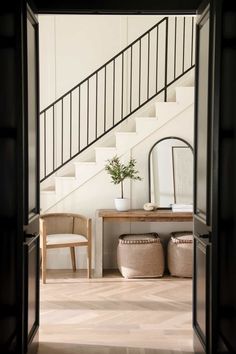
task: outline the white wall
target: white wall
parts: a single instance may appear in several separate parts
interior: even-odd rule
[[[156,141],[163,137],[171,135],[181,137],[193,145],[193,105],[181,114],[154,133],[130,150],[123,158],[125,160],[131,157],[135,158],[137,162],[137,168],[140,172],[143,181],[125,181],[125,196],[130,197],[131,201],[131,208],[137,209],[142,208],[144,203],[148,202],[148,152]],[[95,213],[96,209],[105,208],[114,208],[114,198],[119,196],[119,187],[110,183],[110,179],[106,172],[102,171],[96,176],[55,206],[48,211],[51,212],[70,212],[81,213],[90,217],[93,219],[93,230],[95,230]],[[109,223],[105,224],[104,259],[105,268],[109,268],[116,267],[116,250],[118,235],[131,232],[148,232],[155,231],[159,233],[164,242],[168,241],[169,233],[173,231],[192,230],[192,223],[127,223],[122,224],[114,223]],[[65,250],[49,250],[48,264],[48,268],[71,268],[69,252]],[[86,255],[85,250],[77,249],[77,262],[79,267],[86,268]],[[95,236],[93,231],[93,238]]]

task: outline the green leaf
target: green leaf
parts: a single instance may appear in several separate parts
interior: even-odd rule
[[[107,164],[105,165],[105,169],[107,172],[111,177],[111,182],[115,184],[118,184],[122,182],[127,178],[129,178],[132,180],[141,180],[141,178],[139,175],[139,171],[135,169],[136,161],[136,160],[131,158],[128,162],[127,164],[122,164],[118,156],[116,155],[111,159],[107,160]]]

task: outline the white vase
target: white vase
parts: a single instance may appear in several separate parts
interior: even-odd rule
[[[115,198],[115,204],[116,210],[121,211],[126,211],[130,209],[130,200],[127,198]]]

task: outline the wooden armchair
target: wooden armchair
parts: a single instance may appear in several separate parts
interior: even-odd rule
[[[40,216],[40,244],[42,255],[42,280],[44,284],[46,283],[47,249],[69,247],[71,253],[72,267],[75,272],[76,268],[75,247],[82,246],[87,246],[87,275],[89,279],[91,276],[91,219],[78,214],[64,213],[54,213],[52,214],[45,214]]]

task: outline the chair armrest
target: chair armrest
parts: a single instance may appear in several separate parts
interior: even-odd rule
[[[88,218],[87,221],[87,238],[89,243],[91,243],[92,231],[92,222],[91,218]]]
[[[83,216],[81,215],[74,215],[74,226],[73,233],[78,234],[84,235],[88,240],[89,242],[91,239],[91,219]]]

